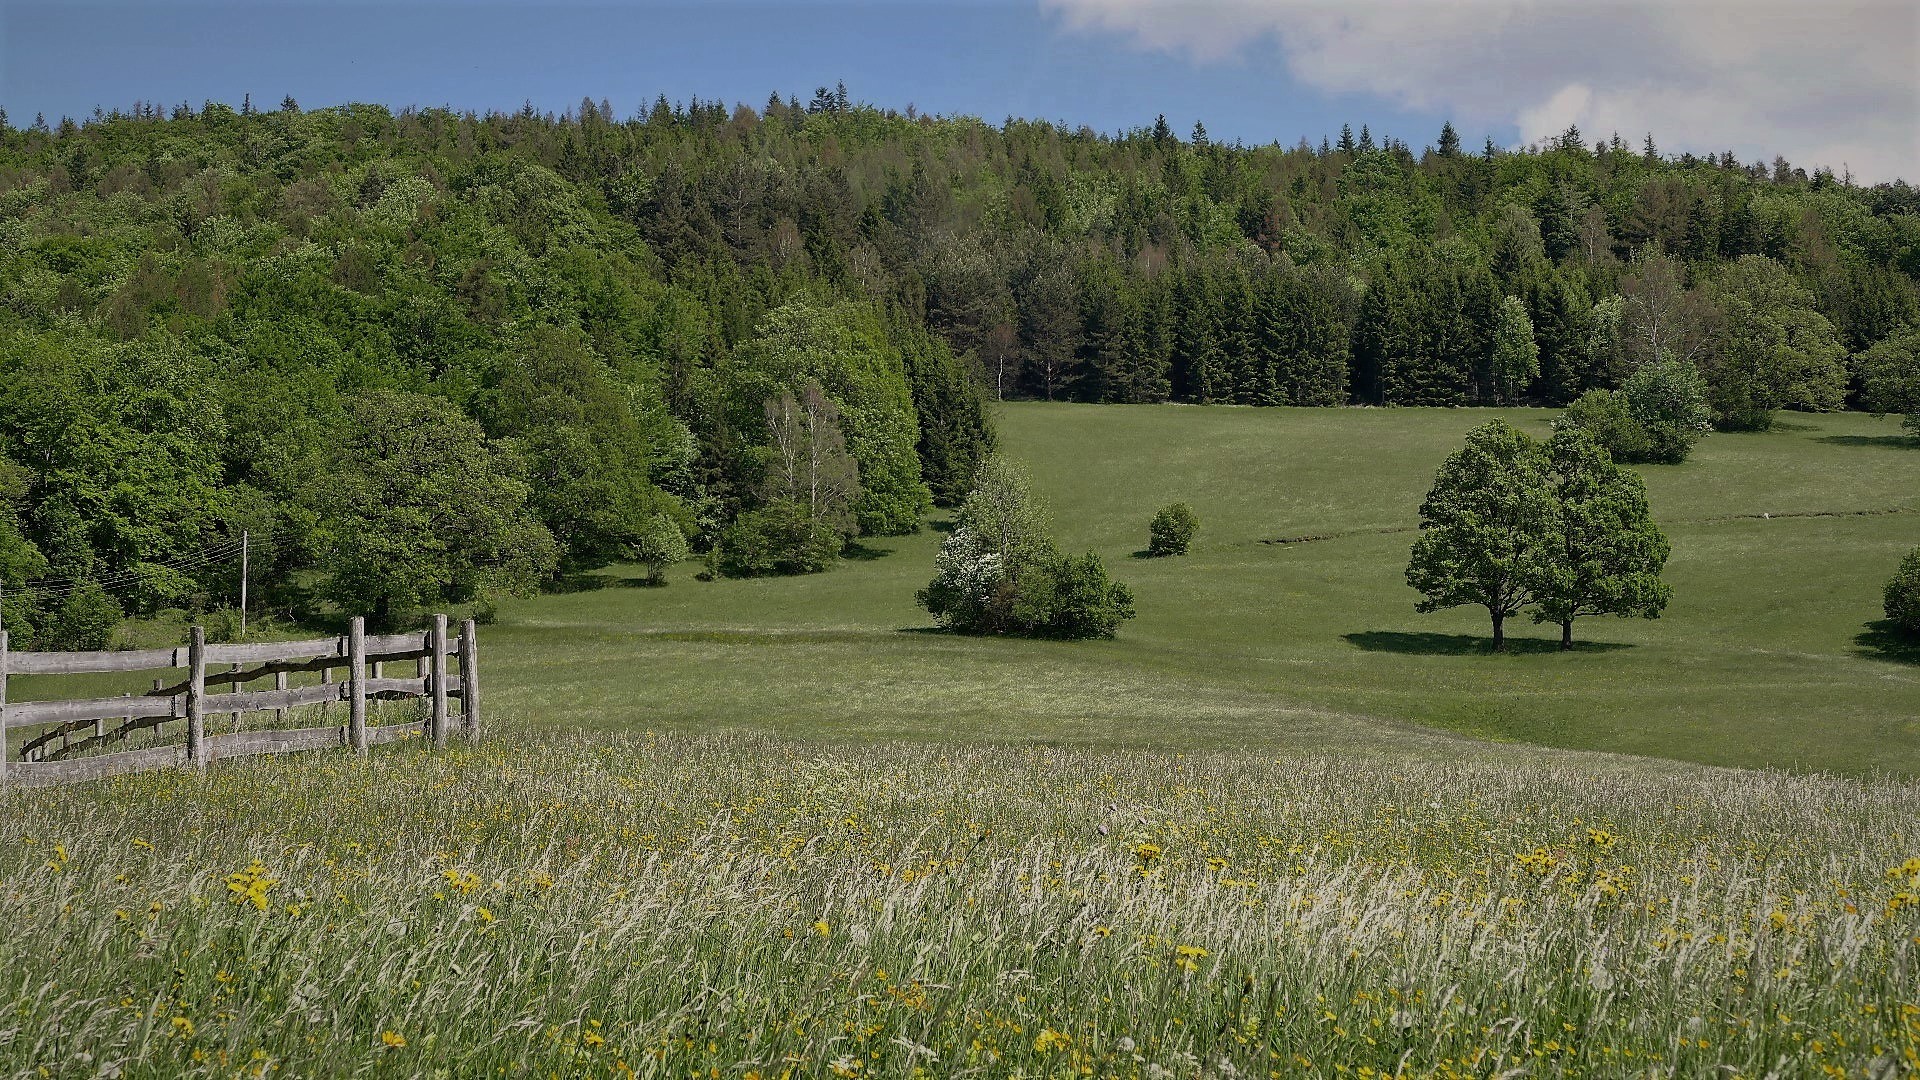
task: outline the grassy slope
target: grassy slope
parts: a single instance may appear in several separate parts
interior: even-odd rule
[[[1552,633],[1525,628],[1515,656],[1484,654],[1484,614],[1465,610],[1419,617],[1401,575],[1419,501],[1438,461],[1487,410],[1264,410],[1020,404],[1002,410],[1005,448],[1032,465],[1067,545],[1100,551],[1137,590],[1141,615],[1114,642],[1071,645],[931,636],[911,594],[928,578],[937,533],[873,543],[873,556],[817,578],[697,584],[686,567],[667,589],[614,587],[511,604],[488,641],[493,706],[562,723],[666,729],[759,729],[833,738],[972,738],[1184,746],[1444,745],[1432,726],[1478,736],[1753,766],[1920,773],[1920,667],[1873,644],[1879,585],[1920,536],[1920,455],[1895,440],[1896,424],[1861,416],[1792,417],[1781,432],[1710,438],[1687,465],[1646,469],[1654,510],[1674,541],[1674,604],[1660,621],[1583,620],[1576,632],[1589,646],[1569,656],[1551,651]],[[1194,503],[1205,524],[1194,555],[1180,560],[1132,560],[1152,510],[1178,497]],[[1544,434],[1546,413],[1508,412],[1514,423]],[[1262,541],[1306,535],[1330,538],[1282,546]]]

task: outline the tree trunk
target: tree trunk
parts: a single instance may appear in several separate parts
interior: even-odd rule
[[[1493,648],[1495,652],[1505,652],[1504,622],[1505,614],[1495,611],[1492,615],[1493,639]]]
[[[1561,651],[1570,651],[1573,647],[1573,638],[1572,633],[1573,621],[1570,619],[1562,622],[1562,635],[1560,645]]]

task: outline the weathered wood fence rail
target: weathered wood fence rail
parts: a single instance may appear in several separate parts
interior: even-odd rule
[[[7,633],[0,630],[0,732],[39,727],[19,744],[17,761],[0,741],[0,785],[55,783],[170,767],[204,768],[218,759],[346,746],[364,755],[369,746],[418,734],[444,749],[457,723],[463,737],[477,739],[481,720],[476,623],[467,619],[451,639],[445,615],[436,615],[427,631],[367,637],[362,619],[354,617],[345,636],[301,641],[234,644],[207,644],[202,627],[194,626],[187,647],[115,652],[9,652]],[[8,701],[9,676],[157,671],[184,668],[187,677],[171,684],[161,678],[144,694],[77,700]],[[244,713],[271,712],[282,723],[292,708],[346,703],[345,723],[302,728],[239,729]],[[430,704],[424,721],[369,727],[367,701],[424,697]],[[75,757],[130,738],[135,733],[184,720],[185,742]],[[234,731],[209,734],[207,717],[231,714]],[[388,677],[386,664],[412,661],[413,677]],[[319,672],[319,684],[290,687],[289,674]],[[237,688],[271,676],[274,689],[246,691]],[[459,701],[458,714],[449,713],[451,700]]]

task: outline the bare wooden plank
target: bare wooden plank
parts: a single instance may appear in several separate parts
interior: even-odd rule
[[[179,767],[188,761],[185,746],[171,745],[54,761],[12,762],[8,768],[12,782],[27,785],[63,783],[94,779],[116,774]]]
[[[10,654],[9,669],[12,675],[35,674],[70,674],[151,670],[185,666],[184,650],[170,649],[93,652],[14,652]]]
[[[188,650],[189,678],[184,697],[187,716],[187,758],[196,769],[204,771],[207,760],[204,744],[204,718],[205,676],[206,672],[204,630],[200,625],[190,626],[190,640]]]
[[[362,617],[355,616],[350,621],[349,632],[347,698],[349,705],[349,743],[358,754],[365,756],[368,748],[365,727],[366,716],[364,623]]]
[[[74,720],[117,719],[175,715],[176,699],[140,696],[37,702],[14,702],[7,705],[5,722],[8,729],[25,726]]]
[[[224,683],[249,682],[262,678],[296,672],[320,671],[330,682],[332,669],[347,667],[351,661],[345,656],[324,656],[315,659],[269,662],[255,668],[226,672],[208,672],[204,680],[209,683]],[[189,680],[169,686],[162,686],[157,679],[152,696],[172,696],[186,692]]]
[[[86,739],[66,745],[51,753],[42,753],[41,759],[60,759],[115,742],[124,742],[136,731],[155,728],[180,718],[171,716],[129,719],[115,728]],[[23,755],[35,745],[31,743],[22,748]]]
[[[477,656],[478,652],[476,620],[468,619],[463,622],[458,646],[460,674],[458,680],[450,689],[460,699],[462,727],[465,735],[470,741],[477,741],[480,735],[480,693]]]
[[[323,684],[282,690],[258,691],[208,695],[203,699],[205,710],[215,712],[243,712],[276,710],[340,700],[342,684]]]
[[[206,660],[209,664],[290,661],[326,656],[337,656],[344,652],[340,638],[328,638],[298,641],[233,644],[210,644],[205,647]]]
[[[337,725],[297,729],[275,730],[255,730],[210,736],[207,742],[212,757],[217,760],[263,754],[287,753],[340,747],[343,743],[342,731]]]
[[[368,658],[392,659],[392,654],[399,652],[417,652],[424,655],[429,650],[428,635],[424,632],[410,632],[399,634],[367,636],[364,640]]]
[[[426,695],[429,691],[429,679],[421,678],[402,678],[387,677],[383,678],[367,678],[364,683],[368,695],[384,693],[394,693],[410,695]]]
[[[9,755],[6,736],[7,724],[7,687],[11,661],[9,632],[0,627],[0,792],[6,791],[10,785],[7,768]]]
[[[418,738],[422,735],[421,726],[417,723],[400,724],[370,727],[366,729],[366,741],[371,745],[399,741],[411,738]]]
[[[428,677],[431,699],[430,713],[427,728],[437,749],[446,749],[448,738],[448,704],[446,655],[448,651],[447,630],[447,617],[443,614],[435,614],[429,635],[430,659]]]

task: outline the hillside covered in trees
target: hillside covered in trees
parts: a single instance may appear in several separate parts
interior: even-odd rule
[[[955,505],[992,440],[984,401],[996,395],[1104,401],[1316,405],[1566,404],[1657,359],[1695,364],[1723,427],[1763,427],[1779,407],[1920,412],[1920,193],[1901,182],[1868,189],[1787,163],[1679,156],[1574,132],[1527,151],[1463,148],[1450,127],[1424,150],[1348,130],[1318,146],[1228,146],[1156,125],[1117,136],[1011,119],[1001,124],[872,109],[824,89],[808,104],[771,98],[762,109],[664,101],[626,121],[588,100],[567,116],[462,114],[441,110],[150,107],[0,133],[0,603],[18,645],[82,643],[112,610],[213,609],[235,592],[228,547],[243,529],[262,540],[254,595],[293,615],[326,598],[394,620],[415,606],[472,600],[625,559],[672,561],[690,540],[724,574],[820,569],[849,537],[916,530],[933,504]]]

